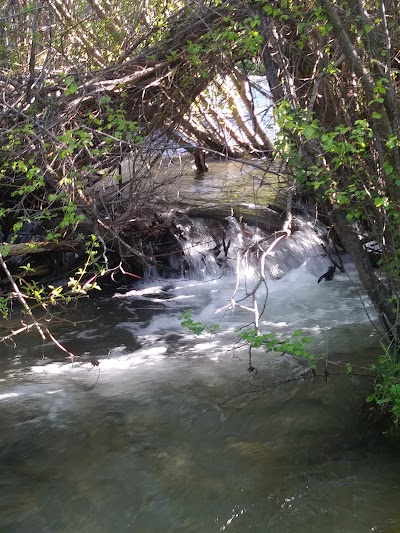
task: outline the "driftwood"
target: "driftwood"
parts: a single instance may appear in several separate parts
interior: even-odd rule
[[[75,251],[82,246],[82,242],[78,241],[48,242],[38,242],[32,241],[32,242],[12,244],[4,243],[0,243],[0,253],[5,257],[13,257],[28,254],[35,254],[55,252],[66,251]]]

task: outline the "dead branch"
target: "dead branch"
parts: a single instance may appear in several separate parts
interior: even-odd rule
[[[42,340],[46,340],[46,337],[42,327],[37,321],[32,312],[26,300],[16,284],[7,266],[5,261],[4,261],[2,253],[0,251],[0,265],[3,269],[13,289],[15,295],[20,302],[24,310],[32,321],[32,323],[39,333],[42,339]]]
[[[74,251],[81,247],[82,243],[78,241],[49,242],[33,241],[32,242],[12,244],[4,243],[0,244],[0,253],[4,254],[7,257],[13,257],[28,254],[35,254],[65,251]]]

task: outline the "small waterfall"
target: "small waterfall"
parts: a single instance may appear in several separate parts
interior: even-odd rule
[[[218,220],[197,218],[191,219],[187,217],[176,223],[176,237],[182,246],[184,263],[182,267],[185,274],[197,279],[201,279],[205,277],[219,277],[221,274],[222,262],[219,256],[222,249],[226,246],[226,241],[229,237],[223,224]]]
[[[264,264],[264,275],[270,279],[279,279],[290,271],[298,268],[304,264],[312,275],[320,276],[331,264],[326,252],[326,227],[302,215],[296,216],[291,235],[287,236],[281,233],[269,232],[238,220],[234,216],[224,217],[191,217],[181,214],[175,219],[173,232],[182,249],[183,258],[171,257],[171,267],[192,279],[218,278],[228,273],[237,271],[237,260],[241,262],[240,268],[247,272],[259,271],[261,258]]]

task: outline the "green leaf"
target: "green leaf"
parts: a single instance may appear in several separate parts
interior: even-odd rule
[[[0,247],[0,252],[3,258],[7,257],[9,253],[11,246],[10,244],[4,244],[4,245]]]
[[[394,169],[394,167],[390,164],[388,162],[384,162],[383,165],[384,170],[387,175],[391,175],[393,173]]]
[[[389,201],[388,197],[384,196],[383,197],[379,197],[374,199],[374,203],[375,207],[386,207],[389,205]]]

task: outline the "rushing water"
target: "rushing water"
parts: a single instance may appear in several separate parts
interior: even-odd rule
[[[359,408],[371,385],[366,377],[341,375],[337,361],[351,362],[358,373],[369,373],[355,365],[368,366],[377,353],[379,336],[365,311],[374,317],[370,302],[362,295],[351,265],[331,282],[315,283],[325,268],[317,235],[306,225],[303,233],[286,248],[276,248],[268,267],[268,291],[260,295],[260,301],[268,300],[261,328],[284,335],[300,328],[313,338],[312,351],[330,356],[330,378],[301,379],[307,372],[307,363],[287,355],[255,353],[252,362],[256,370],[248,373],[248,352],[237,343],[235,328],[252,320],[246,309],[221,310],[229,304],[236,286],[237,301],[255,285],[250,265],[243,265],[238,288],[234,262],[220,266],[209,252],[216,240],[205,244],[201,234],[187,258],[191,279],[154,279],[79,303],[53,325],[52,334],[78,357],[72,365],[53,344],[32,346],[32,338],[22,339],[17,349],[2,349],[0,403],[0,531],[24,533],[41,532],[135,532],[139,533],[178,532],[335,532],[400,531],[400,461],[397,450],[367,428]],[[196,320],[221,324],[221,334],[195,336],[181,328],[179,314],[188,307]],[[233,259],[242,237],[231,223],[230,230],[237,238],[231,249]],[[196,222],[196,231],[206,233],[201,221]]]

